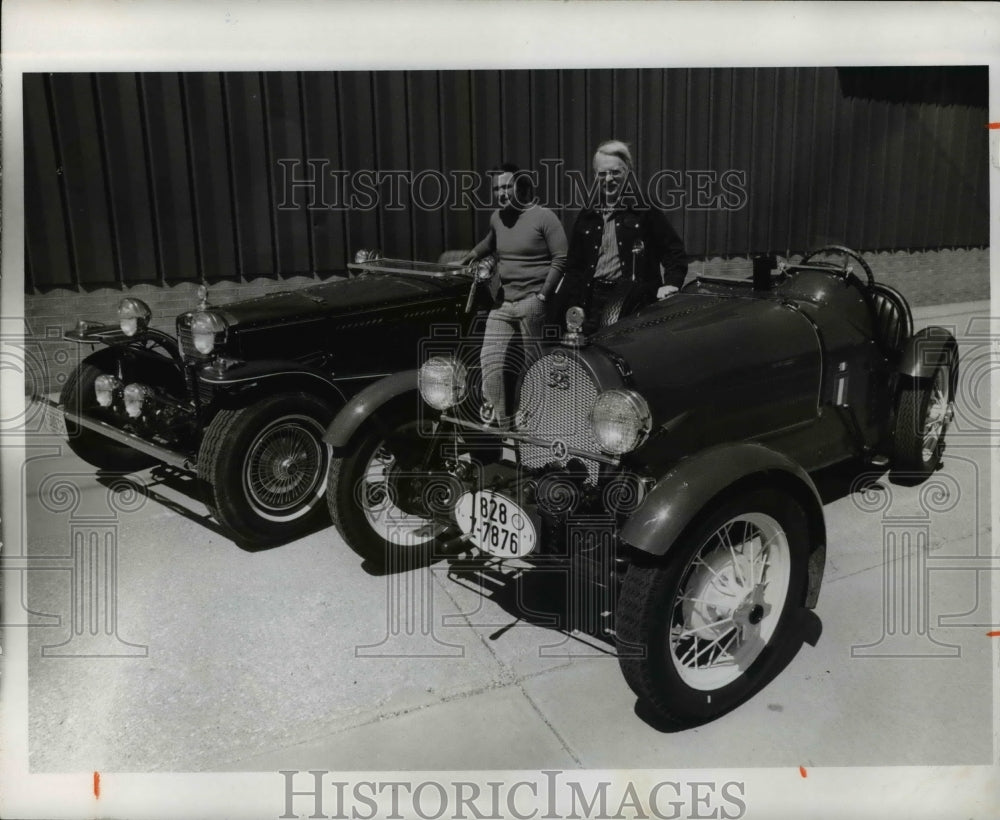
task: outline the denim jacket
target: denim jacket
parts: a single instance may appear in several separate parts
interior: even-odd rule
[[[631,279],[634,271],[637,289],[648,299],[654,298],[657,290],[663,284],[679,287],[683,284],[687,269],[687,258],[682,241],[661,211],[650,207],[629,207],[615,212],[614,216],[622,276]],[[564,305],[587,305],[592,281],[602,241],[604,226],[604,217],[598,210],[584,209],[577,218],[571,236],[563,283],[560,289],[560,302]],[[662,263],[663,269],[662,279],[660,267]]]

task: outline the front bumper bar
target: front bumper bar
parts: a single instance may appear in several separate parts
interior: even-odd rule
[[[548,449],[553,443],[551,438],[544,438],[511,430],[501,430],[494,426],[471,422],[443,412],[440,417],[443,421],[470,432],[490,435],[502,440],[529,444]],[[565,450],[565,456],[576,456],[616,467],[621,463],[621,459],[603,453],[567,446]]]
[[[62,414],[66,420],[104,436],[118,443],[126,445],[138,451],[151,456],[171,466],[195,473],[197,469],[197,460],[189,455],[158,445],[131,433],[126,432],[104,422],[86,417],[69,410],[44,396],[35,395],[32,400]]]

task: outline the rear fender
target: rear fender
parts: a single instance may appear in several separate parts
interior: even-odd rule
[[[897,370],[901,374],[915,379],[930,378],[939,367],[946,365],[951,366],[952,396],[954,394],[958,373],[958,356],[957,343],[953,335],[946,329],[936,326],[932,326],[923,329],[911,337],[904,345]]]
[[[392,374],[379,380],[368,386],[350,400],[330,423],[323,440],[335,448],[345,448],[360,430],[370,423],[379,424],[389,411],[402,406],[411,406],[415,418],[424,406],[420,399],[418,387],[417,370],[408,370]]]
[[[736,443],[713,447],[681,461],[659,480],[621,530],[621,540],[636,549],[654,556],[667,556],[683,533],[707,507],[718,503],[722,496],[746,486],[758,487],[764,484],[775,486],[791,495],[803,508],[809,524],[811,547],[808,568],[809,579],[805,605],[812,609],[818,599],[825,562],[826,533],[821,498],[814,484],[803,468],[784,455],[763,445],[754,443]]]

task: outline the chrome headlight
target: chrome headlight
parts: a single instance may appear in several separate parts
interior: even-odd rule
[[[147,398],[151,396],[154,392],[148,387],[141,384],[134,383],[126,386],[123,392],[123,398],[126,412],[129,417],[133,418],[137,418],[141,415],[143,406]]]
[[[210,354],[214,348],[217,340],[217,334],[223,333],[227,329],[227,325],[224,319],[216,313],[200,311],[192,314],[191,325],[192,339],[195,349],[202,354]]]
[[[354,256],[354,262],[359,264],[376,261],[382,259],[382,255],[379,249],[359,249]]]
[[[94,383],[97,402],[102,407],[107,407],[111,406],[115,391],[121,388],[121,382],[116,376],[108,374],[102,374],[96,378]]]
[[[591,412],[590,419],[593,432],[597,443],[604,452],[615,455],[620,455],[631,451],[640,445],[651,429],[651,416],[648,405],[641,395],[632,390],[613,389],[602,392],[597,398]]]
[[[421,367],[418,374],[418,384],[421,395],[426,402],[437,410],[446,410],[462,401],[467,391],[467,370],[462,363],[451,357],[435,356],[426,361]]]
[[[120,326],[124,334],[130,337],[147,328],[151,317],[151,311],[147,304],[139,299],[128,297],[119,301],[118,312]]]

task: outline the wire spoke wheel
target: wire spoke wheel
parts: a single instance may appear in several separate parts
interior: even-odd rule
[[[714,719],[746,700],[766,684],[791,660],[803,640],[795,615],[807,599],[810,532],[807,515],[798,501],[781,489],[766,487],[735,493],[726,501],[714,501],[667,547],[663,558],[632,561],[621,588],[615,622],[619,661],[623,674],[646,711],[667,727],[684,728]]]
[[[893,469],[902,481],[918,482],[927,478],[936,470],[941,462],[947,430],[954,414],[953,391],[956,363],[950,360],[939,365],[930,377],[919,379],[909,379],[901,386],[897,399],[896,413],[892,435]]]
[[[433,476],[442,469],[429,454],[434,453],[434,440],[421,435],[417,420],[401,412],[387,415],[359,432],[349,448],[345,448],[330,464],[326,495],[331,518],[346,543],[357,553],[377,566],[394,572],[416,566],[431,558],[437,538],[449,527],[443,512],[454,492],[444,477],[436,481]]]
[[[935,458],[951,414],[951,410],[948,392],[947,371],[943,368],[939,368],[936,372],[929,394],[923,429],[921,455],[924,462],[929,463]]]
[[[323,429],[314,418],[304,415],[282,417],[263,430],[250,445],[244,464],[243,482],[248,498],[253,506],[263,515],[280,516],[293,512],[303,504],[312,500],[325,475],[326,465],[325,446],[322,442]]]
[[[223,526],[241,543],[258,546],[283,542],[311,532],[327,521],[327,511],[323,502],[331,450],[322,439],[334,409],[319,397],[304,393],[283,393],[267,397],[241,408],[220,410],[208,426],[199,451],[198,474],[204,489],[206,503]]]
[[[788,543],[781,526],[772,517],[757,513],[732,519],[712,534],[692,560],[681,582],[681,591],[673,605],[668,643],[669,654],[682,680],[695,689],[715,689],[727,684],[744,673],[760,654],[773,633],[789,588],[790,562]]]
[[[375,450],[360,480],[356,493],[359,504],[370,527],[377,536],[392,544],[402,546],[416,546],[430,542],[440,533],[442,527],[421,516],[406,512],[399,504],[397,484],[392,480],[397,458],[384,442]]]

